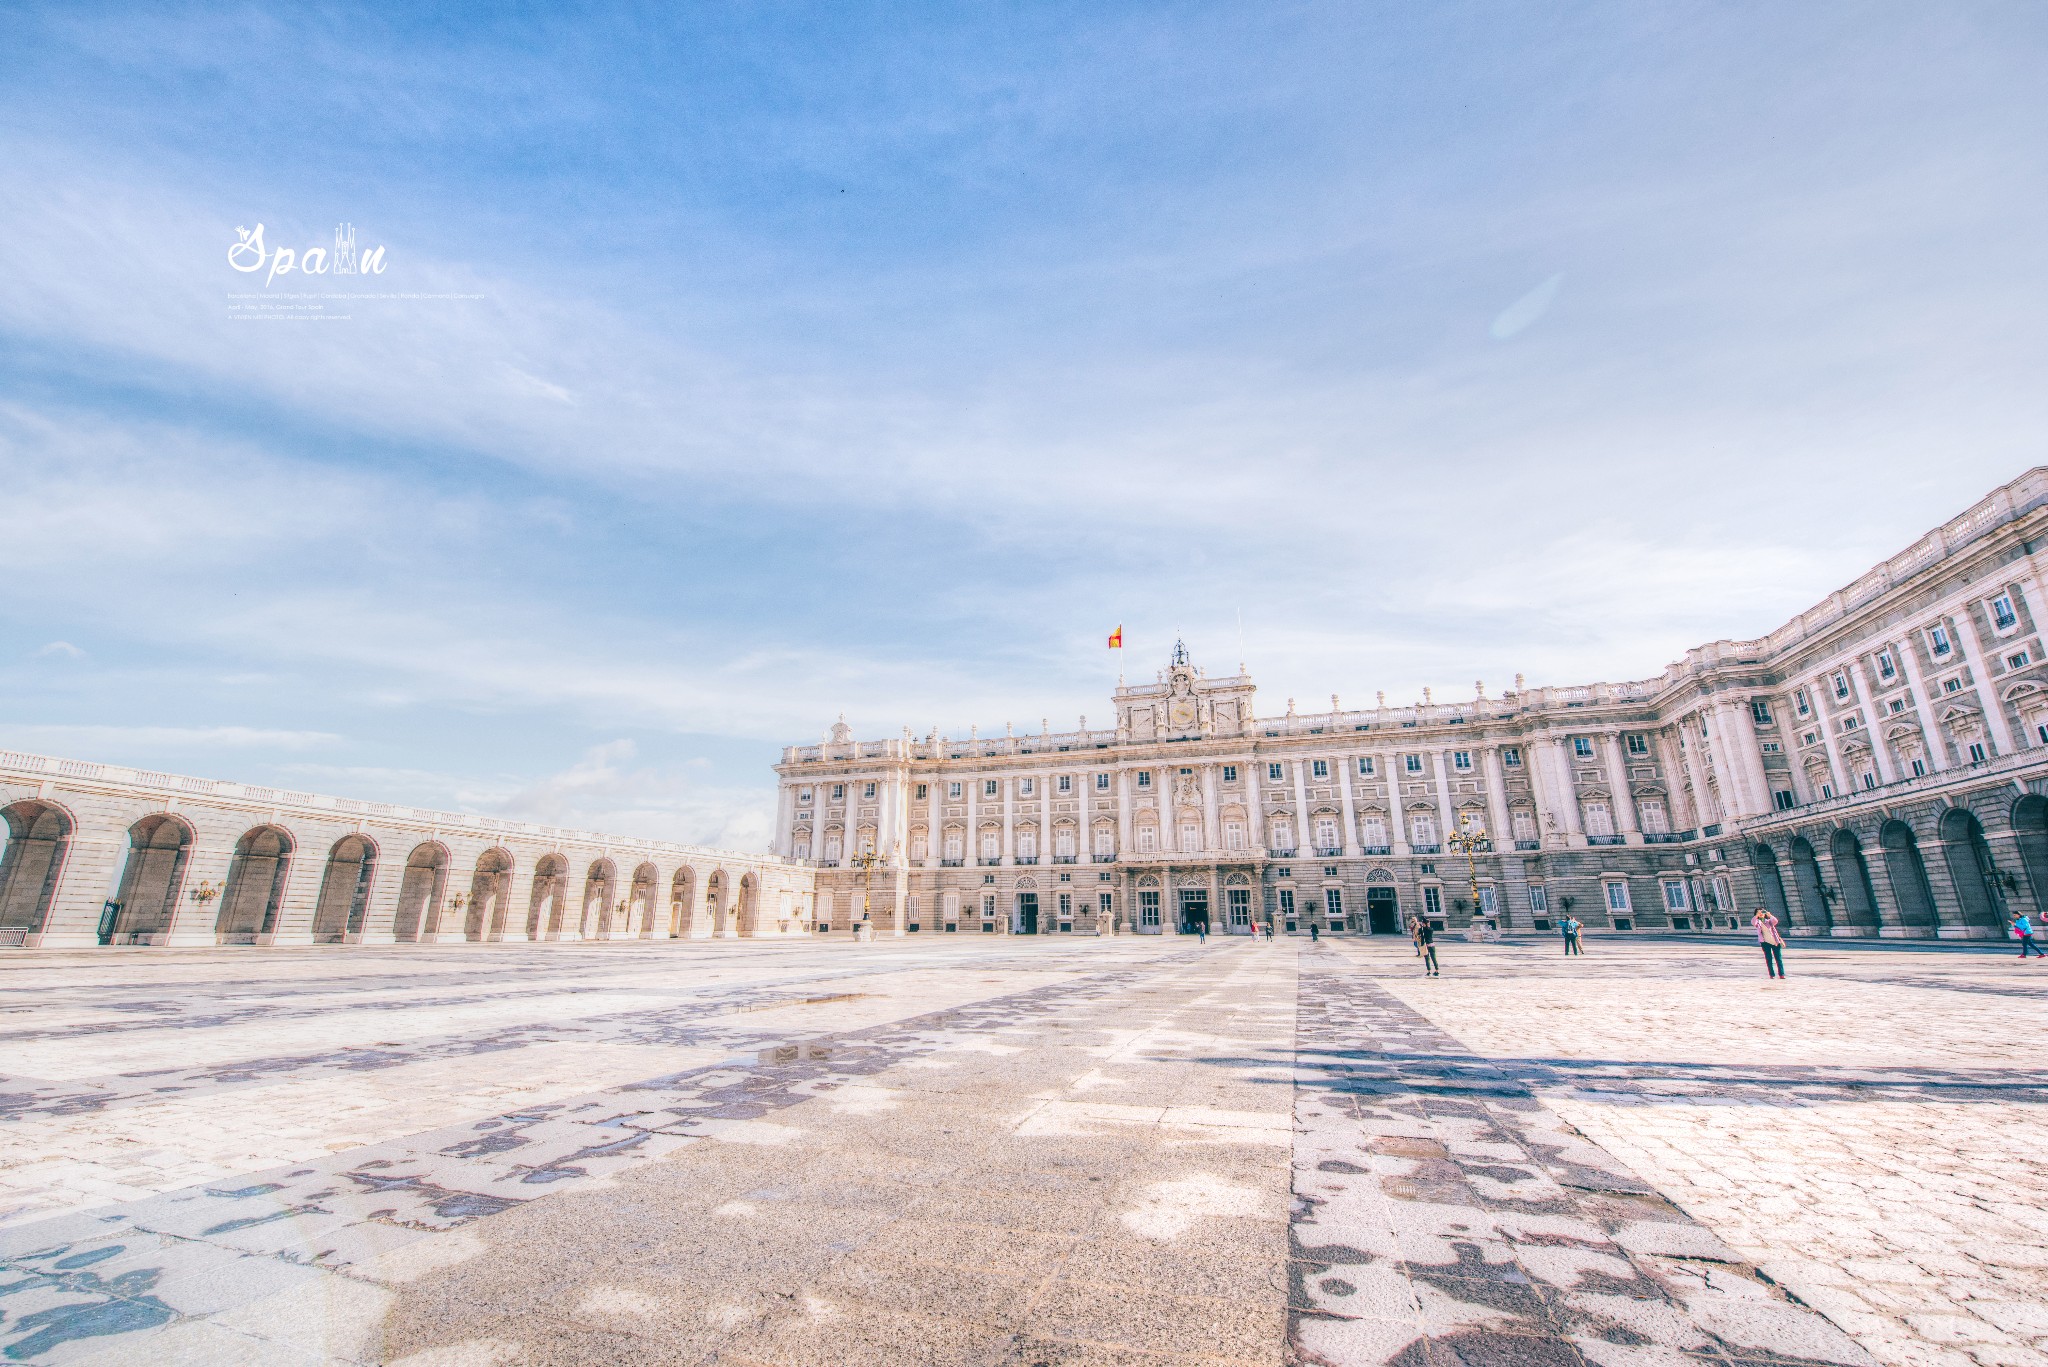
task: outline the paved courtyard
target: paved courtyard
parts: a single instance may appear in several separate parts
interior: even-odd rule
[[[2036,1058],[2048,1019],[2048,970],[1992,952],[1796,945],[1788,983],[1764,981],[1754,949],[1731,943],[1601,939],[1568,961],[1551,941],[1445,945],[1445,977],[1423,980],[1404,941],[972,939],[868,945],[705,942],[52,954],[0,960],[0,1356],[55,1363],[751,1364],[1806,1363],[2048,1364],[2048,1076]]]

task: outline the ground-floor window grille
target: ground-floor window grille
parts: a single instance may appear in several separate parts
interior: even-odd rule
[[[1228,919],[1229,925],[1235,928],[1247,928],[1250,924],[1250,888],[1228,888],[1226,892]]]
[[[1139,890],[1140,925],[1147,927],[1157,927],[1160,923],[1159,894],[1157,890]]]

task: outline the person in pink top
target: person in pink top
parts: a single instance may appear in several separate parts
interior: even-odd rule
[[[1766,962],[1768,976],[1774,979],[1783,979],[1785,975],[1782,956],[1783,941],[1780,932],[1778,919],[1763,907],[1757,907],[1752,922]]]

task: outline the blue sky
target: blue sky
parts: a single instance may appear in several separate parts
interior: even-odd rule
[[[1107,719],[1107,630],[1125,624],[1130,672],[1148,677],[1179,634],[1212,670],[1248,662],[1267,712],[1509,684],[1646,677],[1693,643],[1763,633],[2042,457],[2048,405],[2048,11],[2037,5],[839,5],[566,9],[13,6],[0,13],[0,620],[0,744],[378,798],[759,847],[780,743],[812,739],[841,712],[865,735]],[[387,251],[381,293],[469,297],[355,299],[324,323],[241,321],[228,296],[265,288],[226,264],[237,226],[300,250],[345,222]]]

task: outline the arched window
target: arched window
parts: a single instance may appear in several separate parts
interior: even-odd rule
[[[1184,851],[1199,851],[1203,845],[1203,833],[1200,821],[1183,816],[1179,828],[1179,848]]]
[[[923,863],[928,858],[928,839],[925,831],[921,830],[914,831],[911,838],[910,857],[913,862]]]
[[[1246,824],[1240,819],[1230,819],[1223,822],[1222,829],[1225,848],[1230,851],[1243,851],[1246,847]]]

